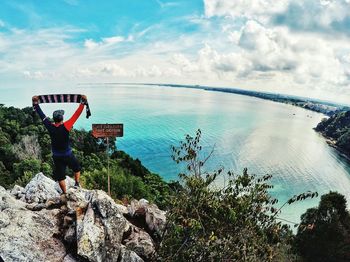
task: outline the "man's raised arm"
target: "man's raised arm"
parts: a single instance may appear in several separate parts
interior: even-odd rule
[[[39,100],[38,96],[33,96],[32,99],[34,106],[35,109],[39,116],[43,122],[43,123],[48,130],[50,128],[50,124],[51,124],[47,117],[46,116],[43,112],[39,105]]]
[[[81,114],[84,108],[84,106],[87,101],[87,97],[83,95],[82,94],[82,99],[80,104],[78,108],[75,112],[70,119],[65,122],[64,123],[65,128],[69,131],[71,130],[74,124],[77,120]]]

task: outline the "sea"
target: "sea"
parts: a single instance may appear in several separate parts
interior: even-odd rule
[[[293,196],[308,191],[316,191],[321,195],[330,191],[336,191],[345,195],[350,204],[350,163],[333,148],[329,146],[324,138],[313,129],[325,116],[321,114],[290,105],[242,95],[185,88],[158,86],[149,86],[133,84],[78,84],[70,86],[56,87],[40,86],[28,88],[3,88],[0,103],[21,108],[31,105],[31,96],[40,94],[81,93],[88,96],[92,116],[87,120],[83,114],[75,125],[75,128],[90,130],[93,124],[120,123],[124,124],[124,136],[117,138],[116,147],[139,159],[150,171],[161,175],[166,181],[179,180],[178,174],[186,171],[186,166],[173,162],[171,146],[178,146],[180,141],[184,139],[186,134],[194,136],[199,128],[202,132],[201,142],[203,147],[200,157],[204,158],[213,151],[202,172],[209,172],[224,167],[224,172],[218,179],[215,186],[225,186],[227,179],[225,172],[231,171],[237,174],[241,174],[244,168],[248,168],[248,172],[260,176],[270,173],[273,177],[270,182],[274,186],[270,193],[279,200],[277,206],[280,206]],[[317,206],[320,197],[288,205],[283,208],[279,218],[284,222],[292,224],[300,222],[300,216],[308,208]],[[76,108],[77,104],[43,104],[42,108],[47,115],[51,115],[54,109],[65,109],[67,118]]]

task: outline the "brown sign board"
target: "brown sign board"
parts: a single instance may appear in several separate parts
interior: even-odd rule
[[[123,135],[123,124],[92,124],[92,135],[97,138],[106,137],[122,137]]]

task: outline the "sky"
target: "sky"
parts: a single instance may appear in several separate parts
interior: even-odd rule
[[[30,88],[36,86],[64,85],[68,84],[117,82],[130,83],[163,83],[203,85],[229,87],[288,94],[317,98],[343,103],[350,104],[350,0],[166,0],[53,0],[49,1],[31,0],[1,0],[0,7],[0,88]]]

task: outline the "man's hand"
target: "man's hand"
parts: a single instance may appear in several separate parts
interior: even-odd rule
[[[83,95],[81,95],[82,104],[83,102],[85,104],[87,101],[87,96]]]
[[[38,104],[39,98],[38,96],[33,96],[32,98],[33,104]]]

